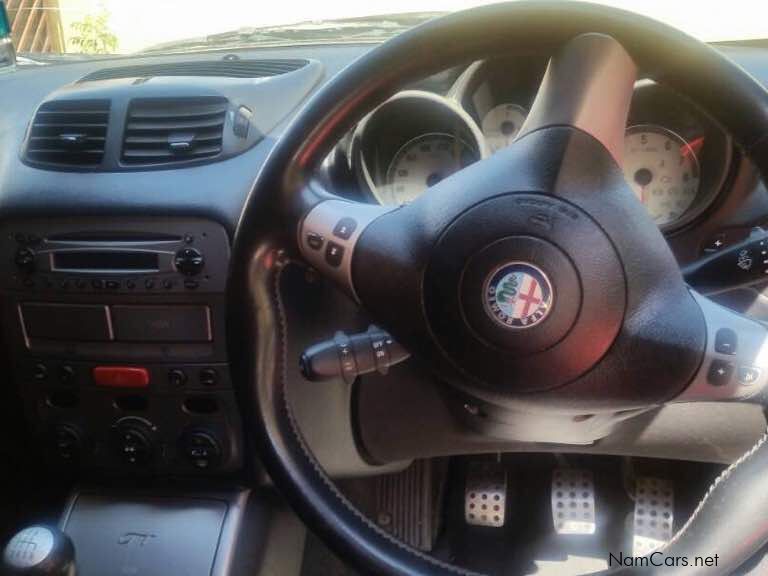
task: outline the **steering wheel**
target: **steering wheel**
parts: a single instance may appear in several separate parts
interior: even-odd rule
[[[721,307],[687,287],[666,241],[624,179],[621,168],[625,124],[638,70],[690,98],[722,124],[768,178],[768,92],[745,72],[714,49],[664,24],[616,9],[571,2],[516,2],[468,10],[431,21],[371,50],[319,89],[281,136],[257,178],[236,233],[231,283],[233,358],[248,389],[249,419],[258,451],[271,478],[310,529],[347,562],[368,574],[468,574],[403,544],[371,522],[340,493],[315,460],[294,421],[286,394],[286,377],[288,332],[280,292],[281,272],[289,260],[303,260],[333,281],[413,354],[433,368],[443,385],[482,408],[483,416],[501,425],[545,423],[550,434],[568,435],[575,416],[587,414],[612,422],[674,400],[764,402],[765,370],[750,387],[730,373],[724,378],[715,342],[723,331],[738,338],[739,361],[761,363],[767,334],[764,325]],[[398,207],[369,205],[342,198],[312,180],[313,173],[338,140],[366,114],[407,83],[455,65],[534,46],[553,53],[530,114],[513,146],[436,184],[411,204]],[[663,574],[729,574],[768,541],[768,492],[758,485],[768,465],[764,438],[716,481],[692,517],[665,550],[665,555],[720,555],[717,568],[667,569]],[[510,306],[508,295],[516,290],[531,296],[532,305]],[[335,242],[334,251],[307,240],[310,233]],[[333,232],[342,219],[347,225],[343,234]]]

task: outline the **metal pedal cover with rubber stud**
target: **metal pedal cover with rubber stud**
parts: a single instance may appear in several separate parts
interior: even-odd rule
[[[469,525],[499,528],[503,526],[505,522],[507,495],[507,472],[499,463],[487,461],[489,462],[471,462],[468,468],[465,487],[465,520]]]
[[[554,471],[552,478],[551,504],[553,523],[556,533],[563,535],[575,534],[586,535],[594,534],[596,530],[595,495],[594,481],[592,472],[586,470],[559,468]]]
[[[635,503],[633,529],[633,556],[645,556],[657,550],[669,542],[673,535],[674,513],[674,494],[672,482],[664,479],[648,477],[638,477],[635,482]]]

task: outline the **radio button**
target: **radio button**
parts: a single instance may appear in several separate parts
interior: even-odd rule
[[[204,265],[204,259],[202,253],[194,248],[189,247],[181,249],[177,252],[174,261],[175,266],[178,271],[185,275],[192,276],[200,273]]]

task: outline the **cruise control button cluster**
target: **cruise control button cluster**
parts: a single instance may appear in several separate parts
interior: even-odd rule
[[[716,331],[714,341],[714,352],[723,357],[713,359],[708,369],[708,382],[714,386],[724,386],[730,384],[735,374],[735,380],[739,385],[748,386],[755,384],[761,378],[762,372],[760,368],[744,362],[747,358],[740,359],[738,355],[739,349],[739,339],[736,331],[730,328],[723,327]]]

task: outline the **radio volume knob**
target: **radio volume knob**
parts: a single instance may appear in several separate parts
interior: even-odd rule
[[[22,247],[17,250],[14,261],[17,268],[24,272],[29,273],[33,272],[35,269],[35,252],[29,248]]]
[[[177,270],[185,275],[192,276],[200,273],[204,265],[204,258],[201,252],[197,249],[187,247],[189,248],[182,248],[176,253],[174,263]]]

